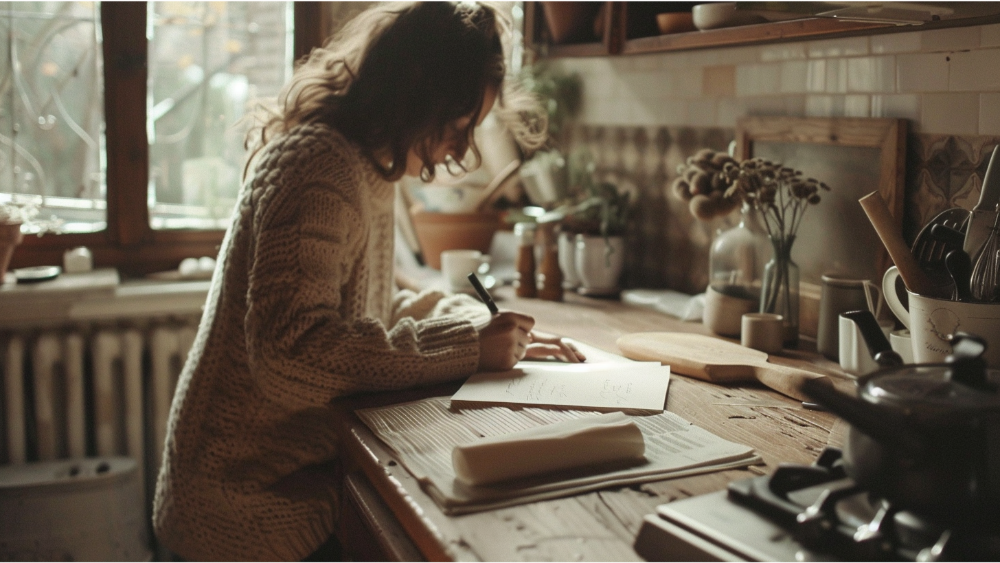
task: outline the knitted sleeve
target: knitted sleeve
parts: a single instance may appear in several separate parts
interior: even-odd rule
[[[490,313],[483,303],[472,297],[462,294],[451,295],[436,289],[427,289],[418,293],[408,290],[402,290],[396,293],[393,305],[393,324],[406,317],[411,317],[417,320],[443,316],[466,319],[479,329],[487,325],[490,319]]]
[[[362,310],[370,278],[392,274],[364,270],[367,232],[359,199],[351,196],[358,178],[343,173],[328,180],[274,180],[281,189],[262,187],[260,197],[254,192],[253,229],[245,325],[252,376],[263,391],[279,403],[296,408],[322,405],[336,397],[358,392],[397,389],[433,383],[471,374],[478,364],[478,335],[470,321],[450,316],[402,317],[388,329],[378,319],[346,312]],[[351,171],[352,162],[338,162],[336,152],[323,158],[340,170]]]

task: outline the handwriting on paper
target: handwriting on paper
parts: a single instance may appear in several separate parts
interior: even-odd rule
[[[480,373],[471,376],[452,398],[452,402],[523,404],[616,410],[631,409],[662,411],[669,383],[669,368],[654,362],[634,362],[587,364],[565,364],[546,362],[522,362],[509,372]]]

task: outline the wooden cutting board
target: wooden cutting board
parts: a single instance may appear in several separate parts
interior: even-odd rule
[[[731,342],[707,335],[675,332],[649,332],[624,335],[617,340],[617,345],[624,355],[630,359],[642,361],[657,361],[670,366],[672,372],[716,383],[730,383],[756,380],[768,387],[788,396],[805,401],[811,400],[802,390],[802,385],[805,381],[815,379],[833,385],[826,375],[819,373],[772,363],[768,361],[768,354]]]

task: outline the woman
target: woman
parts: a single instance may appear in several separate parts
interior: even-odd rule
[[[482,304],[463,296],[395,291],[393,284],[393,181],[408,173],[430,181],[440,165],[457,166],[469,151],[479,160],[472,133],[494,104],[525,148],[536,148],[545,137],[545,121],[536,103],[504,81],[503,26],[492,8],[472,3],[436,3],[380,6],[357,17],[326,48],[314,50],[279,96],[280,104],[247,139],[252,150],[240,203],[222,246],[201,326],[176,389],[154,504],[154,528],[163,545],[185,559],[292,560],[304,558],[330,539],[337,514],[336,437],[326,406],[334,399],[353,393],[406,388],[465,377],[479,370],[507,370],[524,357],[555,355],[569,362],[584,358],[561,339],[542,340],[532,335],[533,318],[510,311],[490,316]]]

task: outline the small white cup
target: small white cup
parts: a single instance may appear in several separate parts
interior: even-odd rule
[[[770,354],[780,353],[783,348],[783,317],[777,314],[769,313],[746,313],[741,316],[741,345]]]
[[[81,246],[65,251],[63,257],[63,270],[67,273],[78,273],[91,271],[93,268],[93,259],[91,251],[87,247]]]
[[[903,360],[905,364],[910,364],[914,363],[914,359],[911,334],[909,329],[900,329],[890,332],[889,337],[890,344],[893,350],[897,352]]]
[[[441,270],[450,287],[454,291],[464,291],[472,289],[468,278],[469,273],[485,274],[489,271],[490,256],[482,253],[477,250],[446,250],[441,253]]]
[[[874,360],[857,324],[850,318],[840,315],[839,320],[839,363],[846,372],[856,375],[866,374],[875,371],[880,367]],[[878,323],[884,334],[888,338],[892,329],[892,323]]]

